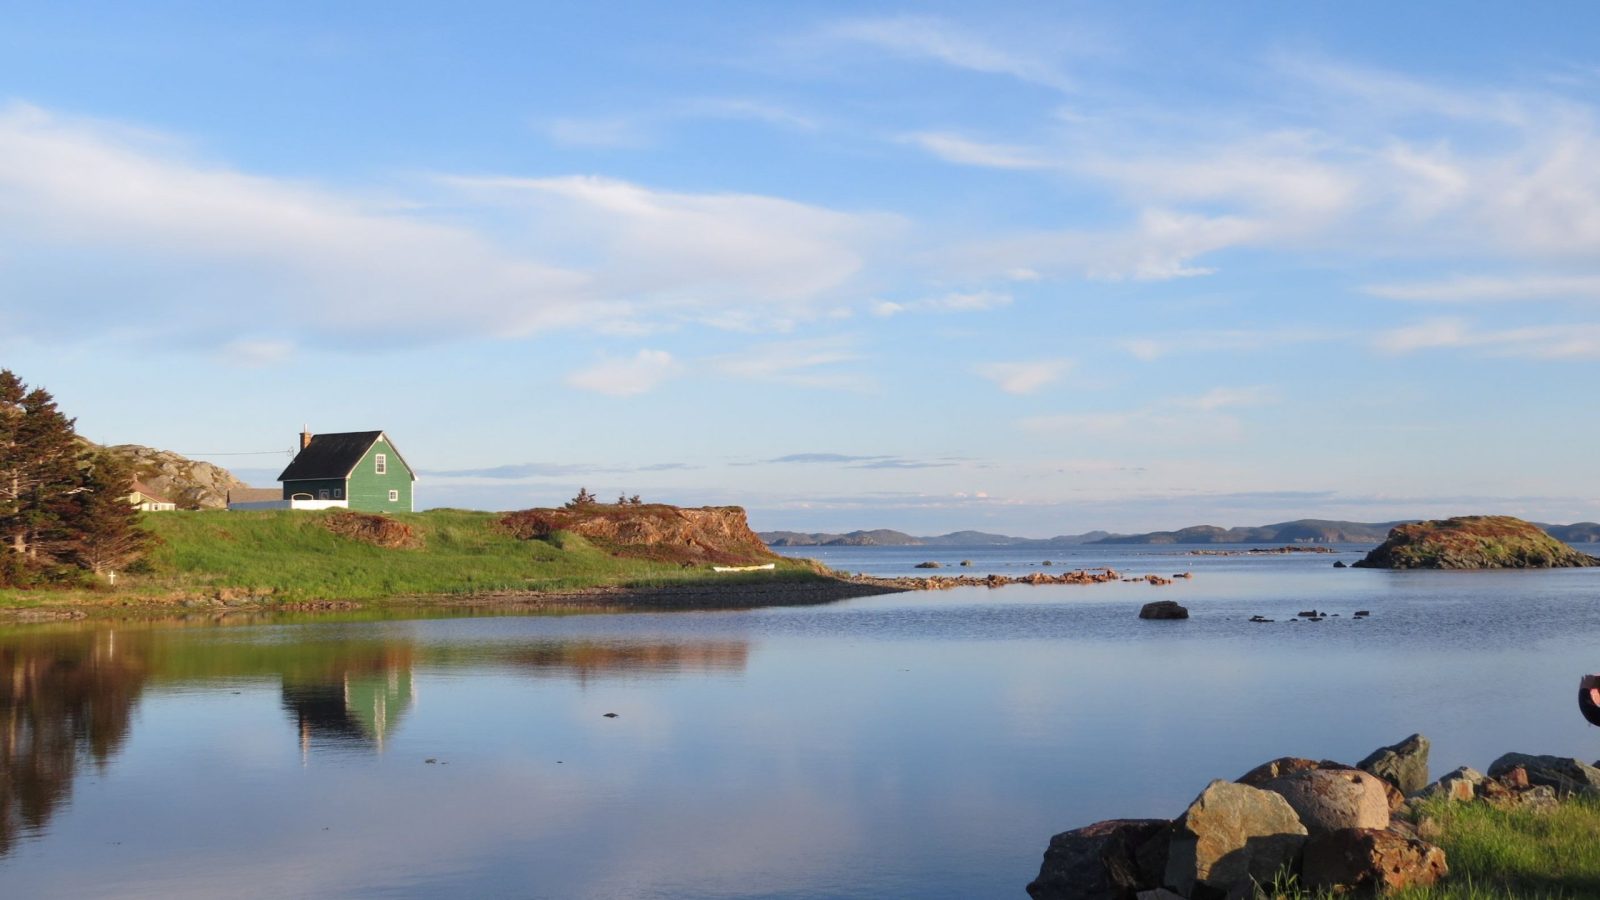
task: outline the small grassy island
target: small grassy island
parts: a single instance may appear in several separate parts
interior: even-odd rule
[[[1392,529],[1387,540],[1354,565],[1358,567],[1401,569],[1478,569],[1583,567],[1600,565],[1600,560],[1578,551],[1554,538],[1532,523],[1511,516],[1465,516],[1400,525]]]

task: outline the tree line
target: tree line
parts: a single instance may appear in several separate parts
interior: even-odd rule
[[[99,575],[118,570],[138,559],[152,539],[139,525],[139,510],[128,501],[134,476],[126,463],[78,438],[74,420],[62,414],[50,392],[29,386],[9,370],[0,369],[0,586],[25,587],[84,579],[87,572]]]

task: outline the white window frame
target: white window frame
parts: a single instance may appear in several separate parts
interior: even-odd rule
[[[399,502],[399,492],[395,489],[391,489],[388,493],[389,502]]]
[[[387,474],[387,456],[383,453],[379,453],[374,456],[375,470],[375,474],[382,475]]]
[[[338,500],[343,499],[343,488],[333,488],[333,499]]]
[[[318,489],[318,500],[329,500],[329,489]]]

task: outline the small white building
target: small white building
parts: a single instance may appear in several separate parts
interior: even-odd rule
[[[135,479],[132,484],[132,490],[127,496],[128,503],[143,511],[151,512],[158,511],[173,511],[177,509],[175,502],[162,497],[153,490]]]

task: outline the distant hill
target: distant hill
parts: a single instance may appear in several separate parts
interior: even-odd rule
[[[1590,522],[1581,522],[1568,525],[1540,525],[1544,530],[1553,537],[1569,544],[1578,543],[1600,543],[1600,523]]]
[[[761,532],[757,534],[771,547],[810,546],[930,546],[937,547],[960,546],[1058,546],[1093,542],[1112,535],[1104,531],[1095,531],[1080,535],[1065,535],[1044,539],[1024,538],[969,530],[934,536],[913,536],[896,530],[855,531],[843,534],[831,533],[804,533],[789,531]]]
[[[1114,535],[1095,542],[1104,544],[1200,544],[1223,543],[1376,543],[1386,539],[1391,529],[1406,522],[1364,523],[1327,520],[1304,519],[1262,526],[1225,528],[1205,525],[1188,527],[1174,531],[1162,531],[1132,535]]]

